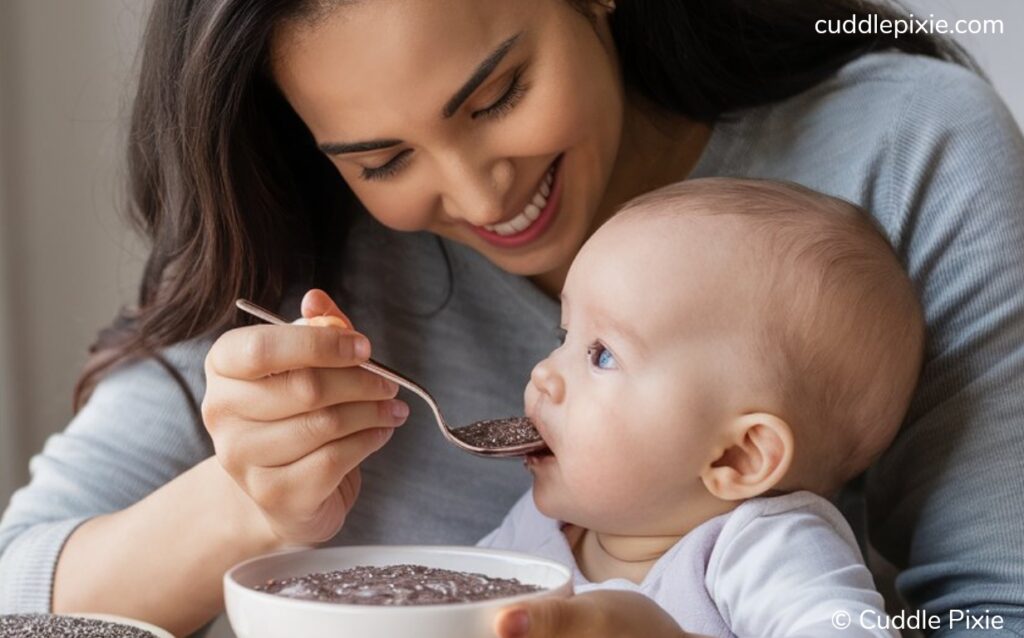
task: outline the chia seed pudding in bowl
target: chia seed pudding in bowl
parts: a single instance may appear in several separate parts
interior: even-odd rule
[[[544,596],[567,596],[571,594],[571,570],[560,563],[520,553],[472,547],[430,546],[356,546],[280,552],[244,562],[225,574],[225,598],[229,620],[238,638],[269,638],[299,636],[306,638],[394,638],[404,636],[423,638],[475,638],[493,635],[493,624],[498,611],[517,602]]]
[[[0,615],[0,637],[51,638],[174,638],[171,634],[150,624],[122,617],[100,614],[62,615],[32,613]]]

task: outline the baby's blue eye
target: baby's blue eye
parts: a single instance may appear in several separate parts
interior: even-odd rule
[[[617,365],[613,354],[600,343],[595,343],[588,348],[588,357],[591,363],[600,369],[616,369]]]

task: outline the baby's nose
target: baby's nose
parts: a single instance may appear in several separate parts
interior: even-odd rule
[[[540,393],[544,395],[553,403],[559,403],[564,399],[565,389],[565,384],[563,378],[555,369],[548,358],[535,365],[531,373],[530,380]]]

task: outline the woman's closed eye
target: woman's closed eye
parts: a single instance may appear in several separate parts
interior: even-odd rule
[[[513,74],[512,78],[508,87],[502,96],[489,106],[483,109],[476,111],[471,114],[471,118],[476,119],[482,117],[497,119],[505,115],[509,112],[520,102],[528,87],[522,81],[522,69],[520,66]]]
[[[594,342],[587,350],[588,362],[599,369],[607,370],[618,368],[614,354],[599,342]]]
[[[378,167],[362,167],[361,178],[367,181],[372,181],[386,179],[395,175],[404,167],[408,160],[408,156],[412,153],[412,149],[404,149],[385,164]]]
[[[528,87],[522,80],[522,66],[514,72],[509,85],[505,92],[495,102],[483,109],[472,112],[470,116],[472,119],[485,118],[497,120],[506,115],[521,101],[526,92]],[[375,181],[387,179],[396,176],[409,162],[412,149],[404,149],[383,165],[376,167],[362,167],[361,178],[366,181]]]

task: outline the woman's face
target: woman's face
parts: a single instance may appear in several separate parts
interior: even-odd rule
[[[592,228],[618,150],[624,97],[607,25],[607,10],[596,4],[594,24],[564,0],[372,0],[339,7],[317,21],[293,20],[279,26],[272,41],[272,67],[275,80],[320,147],[373,216],[386,226],[403,231],[426,230],[473,247],[509,273],[536,275],[567,266]]]

